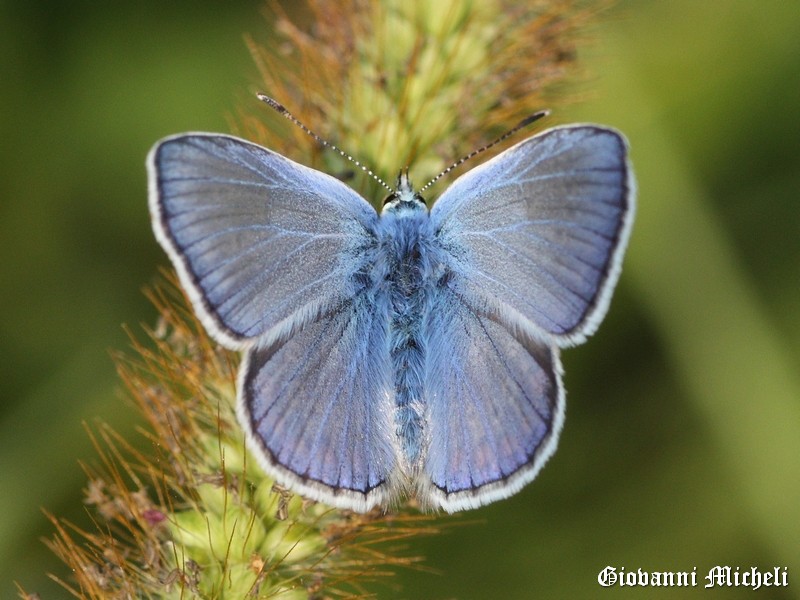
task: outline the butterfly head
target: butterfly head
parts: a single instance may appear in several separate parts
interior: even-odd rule
[[[408,172],[405,168],[398,175],[396,186],[394,191],[386,197],[383,203],[383,212],[392,211],[411,210],[415,211],[426,207],[425,200],[419,193],[415,191],[408,177]]]

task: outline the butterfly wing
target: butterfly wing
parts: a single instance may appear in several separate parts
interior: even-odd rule
[[[392,428],[391,374],[386,332],[386,304],[381,300],[363,294],[336,307],[286,340],[251,348],[246,357],[239,383],[240,392],[239,417],[264,469],[283,484],[309,497],[331,505],[363,512],[378,504],[385,504],[389,498],[396,461],[395,437]]]
[[[604,315],[619,274],[621,258],[628,239],[634,211],[634,183],[627,157],[627,145],[620,133],[601,127],[588,125],[556,128],[529,138],[457,179],[431,208],[431,220],[440,242],[453,258],[455,271],[462,277],[462,290],[471,305],[493,313],[510,326],[527,328],[530,335],[551,339],[561,345],[579,342],[596,329]]]
[[[431,209],[431,221],[443,267],[425,325],[427,349],[425,379],[428,443],[420,496],[448,511],[472,508],[513,494],[535,476],[555,449],[565,413],[558,346],[579,341],[594,331],[605,312],[618,273],[633,214],[633,183],[623,138],[614,131],[591,125],[553,129],[528,139],[456,180]]]
[[[279,337],[315,318],[329,306],[353,296],[358,285],[354,275],[362,266],[366,248],[373,244],[377,214],[367,202],[341,182],[259,146],[234,137],[214,134],[188,134],[162,139],[149,154],[150,208],[155,234],[176,267],[181,280],[205,326],[219,342],[231,348],[242,349],[264,334]]]
[[[386,499],[388,482],[396,462],[391,433],[389,351],[386,345],[386,309],[380,298],[367,297],[369,256],[375,251],[377,214],[367,202],[339,181],[244,140],[222,135],[190,134],[168,138],[156,145],[149,155],[150,207],[156,236],[171,258],[201,320],[217,340],[231,348],[247,350],[239,376],[238,414],[251,446],[264,469],[282,483],[311,497],[341,507],[362,511]]]
[[[470,306],[459,291],[459,281],[451,279],[439,289],[425,325],[428,350],[425,381],[428,433],[425,473],[419,496],[449,512],[475,507],[512,495],[535,476],[555,449],[564,414],[564,393],[560,377],[561,368],[557,349],[527,336],[521,329],[513,331],[493,317]]]

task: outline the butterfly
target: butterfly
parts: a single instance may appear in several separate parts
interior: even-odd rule
[[[243,139],[214,133],[188,133],[159,140],[148,156],[149,204],[155,236],[170,258],[199,318],[218,344],[244,353],[238,379],[237,414],[249,445],[264,470],[280,484],[307,497],[336,507],[362,512],[412,496],[423,509],[452,511],[474,508],[511,495],[533,479],[554,451],[564,419],[565,396],[558,349],[580,343],[595,331],[607,311],[633,221],[635,188],[626,139],[617,131],[593,124],[556,127],[528,138],[456,179],[429,209],[403,172],[380,213],[343,182]]]

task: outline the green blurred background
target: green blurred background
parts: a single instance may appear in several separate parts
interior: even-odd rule
[[[602,18],[584,58],[594,74],[593,99],[570,108],[552,107],[557,121],[592,120],[617,126],[629,136],[639,184],[639,212],[621,281],[607,321],[588,345],[564,352],[569,413],[559,450],[535,483],[513,498],[463,516],[447,534],[412,545],[438,573],[407,572],[376,588],[382,598],[568,598],[607,595],[634,597],[800,598],[800,101],[800,3],[793,1],[629,0]],[[152,238],[146,204],[144,156],[156,138],[186,130],[228,131],[226,117],[257,80],[241,34],[266,35],[261,0],[110,3],[5,0],[0,6],[0,427],[0,598],[14,598],[14,579],[46,598],[68,597],[44,573],[67,574],[39,539],[52,531],[40,508],[88,525],[80,503],[84,478],[77,460],[95,460],[82,422],[101,418],[130,433],[138,420],[121,398],[109,350],[128,346],[121,324],[153,323],[156,313],[140,292],[167,260]],[[790,588],[713,590],[600,589],[596,574],[606,565],[653,570],[697,570],[699,579],[717,564],[789,569]]]

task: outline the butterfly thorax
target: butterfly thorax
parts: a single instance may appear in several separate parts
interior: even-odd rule
[[[430,280],[433,236],[431,232],[427,208],[419,196],[404,196],[385,206],[381,219],[381,254],[384,261],[384,293],[388,296],[389,326],[388,332],[389,350],[394,373],[395,417],[395,430],[403,454],[411,471],[420,466],[423,450],[425,411],[422,399],[422,383],[424,379],[425,351],[423,325]]]

